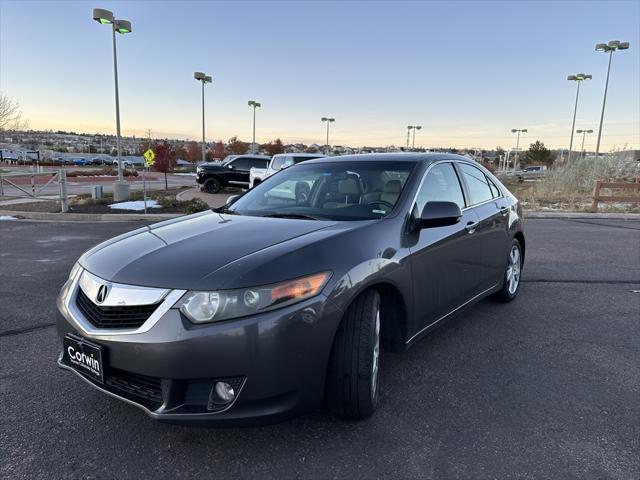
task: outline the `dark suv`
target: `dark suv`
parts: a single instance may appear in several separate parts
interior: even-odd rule
[[[208,193],[218,193],[227,186],[244,187],[249,187],[249,177],[250,169],[254,167],[259,168],[266,168],[270,161],[270,157],[259,155],[231,155],[226,157],[222,163],[205,163],[198,166],[197,170],[196,181],[202,190]]]

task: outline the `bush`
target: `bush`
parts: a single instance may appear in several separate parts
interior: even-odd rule
[[[85,170],[71,170],[66,172],[66,177],[100,176],[117,176],[117,168],[112,166],[107,166],[99,169]],[[123,174],[126,177],[138,177],[138,171],[133,169],[124,169]]]
[[[173,196],[163,196],[156,199],[163,208],[181,210],[188,214],[196,213],[210,209],[210,207],[203,201],[197,198],[185,201],[178,200]]]

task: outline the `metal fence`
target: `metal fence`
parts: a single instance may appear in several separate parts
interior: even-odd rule
[[[63,169],[51,172],[20,172],[16,171],[8,172],[0,172],[0,196],[5,197],[14,197],[37,198],[43,196],[43,192],[51,185],[58,185],[56,191],[60,201],[61,207],[61,212],[66,213],[68,210],[68,199],[67,190],[66,173]],[[22,182],[17,179],[29,178],[29,182]],[[46,181],[41,183],[37,180],[44,177]]]

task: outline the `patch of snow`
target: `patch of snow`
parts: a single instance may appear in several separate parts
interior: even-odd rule
[[[144,211],[144,201],[140,200],[141,201],[130,201],[111,204],[108,206],[112,209],[125,210],[140,211]],[[147,208],[161,208],[161,205],[158,204],[156,200],[147,200]]]
[[[0,215],[0,221],[14,221],[18,220],[18,219],[12,216]]]
[[[196,173],[174,173],[174,175],[179,176],[186,176],[195,177],[196,175]]]

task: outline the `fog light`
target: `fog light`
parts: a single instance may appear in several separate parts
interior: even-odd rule
[[[235,396],[235,392],[232,386],[225,382],[217,382],[215,385],[215,391],[220,400],[225,401],[223,402],[228,403],[233,400]]]

